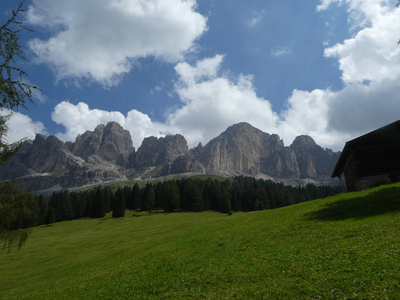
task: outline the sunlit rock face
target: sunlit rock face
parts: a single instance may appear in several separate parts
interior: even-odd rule
[[[254,175],[261,173],[279,177],[292,176],[298,176],[300,174],[294,152],[290,149],[285,147],[278,135],[265,133],[247,123],[240,123],[229,127],[226,131],[203,147],[194,149],[193,153],[198,160],[210,171],[220,171],[234,174],[236,173]]]

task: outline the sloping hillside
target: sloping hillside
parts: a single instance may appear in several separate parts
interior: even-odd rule
[[[351,193],[274,210],[246,213],[236,213],[230,216],[212,212],[160,214],[120,219],[88,219],[57,223],[50,227],[38,227],[20,252],[0,253],[0,299],[246,299],[400,299],[400,279],[398,273],[400,258],[400,183],[357,193]]]

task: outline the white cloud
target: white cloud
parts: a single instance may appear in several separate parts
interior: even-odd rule
[[[294,91],[292,96],[288,99],[288,108],[282,115],[283,120],[279,127],[285,136],[294,136],[299,130],[314,137],[322,145],[340,150],[345,141],[394,121],[398,119],[400,114],[400,101],[398,97],[400,90],[398,83],[400,79],[400,48],[397,44],[400,30],[400,11],[387,1],[364,1],[359,0],[333,1],[322,1],[320,10],[328,8],[332,2],[346,3],[348,10],[351,29],[359,28],[353,37],[325,50],[325,57],[338,59],[342,75],[342,79],[345,85],[342,90],[334,92],[327,90],[315,90],[311,92]]]
[[[396,44],[399,38],[398,34],[400,31],[400,10],[389,9],[386,5],[380,6],[376,0],[373,4],[369,2],[362,5],[358,11],[364,15],[364,20],[368,20],[370,26],[363,28],[352,38],[325,50],[325,57],[338,58],[342,75],[342,79],[347,84],[366,81],[379,81],[387,79],[396,79],[400,74],[400,47]],[[358,1],[349,2],[350,7],[355,7],[355,4],[351,5],[354,2],[358,3]],[[356,11],[356,8],[352,8],[352,11]]]
[[[338,135],[338,133],[330,129],[329,124],[329,113],[330,109],[329,105],[335,94],[328,90],[314,90],[311,92],[296,90],[294,90],[287,103],[287,108],[281,115],[281,119],[278,126],[278,131],[284,138],[288,142],[293,141],[296,136],[303,134],[309,135],[315,139],[319,145],[334,147],[341,143],[343,137]]]
[[[25,138],[30,139],[34,139],[36,134],[40,133],[41,134],[45,134],[47,133],[44,126],[41,122],[35,122],[29,117],[19,112],[12,112],[8,110],[1,110],[0,115],[5,116],[11,116],[7,122],[8,130],[6,137],[6,143],[13,143]]]
[[[337,5],[346,4],[347,8],[348,16],[348,21],[351,27],[351,31],[357,29],[363,28],[368,26],[387,12],[393,9],[395,2],[392,0],[321,0],[321,4],[317,6],[317,11],[323,11],[328,9],[332,3],[337,3]]]
[[[69,78],[94,80],[106,86],[111,86],[117,84],[121,77],[131,70],[133,61],[139,58],[152,56],[165,61],[174,62],[182,59],[184,53],[194,47],[194,43],[206,30],[206,18],[195,11],[196,5],[196,0],[69,0],[34,0],[28,11],[28,22],[34,25],[41,26],[52,33],[51,37],[45,40],[35,39],[30,41],[29,46],[37,56],[37,62],[49,65],[55,73],[58,80]]]
[[[399,119],[400,113],[400,99],[399,101],[400,88],[399,83],[400,77],[393,80],[389,79],[383,80],[379,82],[372,82],[368,85],[358,84],[353,84],[346,87],[342,90],[335,93],[330,105],[328,118],[329,122],[329,127],[334,129],[341,133],[345,133],[353,137],[357,136],[395,121]]]
[[[88,130],[92,131],[100,124],[105,124],[111,121],[114,121],[118,123],[125,129],[130,131],[133,144],[137,149],[145,137],[150,136],[154,136],[161,137],[166,129],[164,125],[158,123],[152,122],[148,116],[136,110],[129,111],[126,117],[121,113],[114,111],[110,112],[97,109],[90,109],[86,103],[81,102],[76,105],[74,105],[66,101],[63,101],[56,106],[52,114],[53,121],[65,127],[65,132],[56,134],[57,137],[65,141],[74,141],[79,134],[82,134]]]
[[[235,82],[223,76],[217,74],[223,59],[223,56],[217,55],[213,58],[205,59],[199,62],[194,66],[184,63],[178,64],[175,69],[180,77],[179,81],[176,85],[176,91],[185,105],[181,108],[174,111],[167,116],[167,125],[176,132],[182,133],[186,138],[190,146],[194,146],[200,141],[204,143],[217,136],[229,126],[235,123],[246,121],[261,129],[271,130],[274,126],[277,120],[277,116],[272,110],[270,103],[266,100],[257,96],[253,85],[251,76],[240,75]]]
[[[328,9],[331,4],[337,2],[335,3],[339,3],[339,4],[343,2],[345,0],[321,0],[321,4],[316,7],[317,11],[322,11]]]
[[[190,86],[204,80],[216,78],[218,72],[221,64],[224,58],[224,55],[217,55],[212,58],[206,58],[202,60],[197,62],[195,68],[185,62],[180,63],[174,68],[180,77],[180,81],[178,85]]]

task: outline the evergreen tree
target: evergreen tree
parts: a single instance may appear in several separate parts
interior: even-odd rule
[[[91,191],[84,191],[80,192],[80,196],[78,196],[82,199],[85,199],[85,208],[83,213],[83,217],[90,217],[92,209],[92,203],[94,200],[94,190],[89,190]]]
[[[93,218],[104,218],[106,214],[106,203],[103,189],[101,188],[97,188],[94,192],[91,208],[90,214],[89,216]]]
[[[193,193],[195,189],[194,181],[191,179],[187,179],[182,181],[181,201],[181,206],[182,210],[187,211],[193,211]],[[198,192],[197,187],[196,190]]]
[[[241,202],[242,195],[243,193],[241,185],[236,181],[233,181],[232,185],[231,186],[231,196],[230,194],[232,210],[235,211],[241,211],[243,210]]]
[[[165,212],[171,212],[177,210],[179,210],[180,206],[180,192],[177,184],[176,181],[168,181],[163,183],[162,188],[163,199],[162,208],[163,208]]]
[[[73,219],[77,219],[81,218],[85,216],[86,203],[87,199],[86,197],[82,197],[83,193],[79,192],[71,192],[70,196],[71,200],[72,209],[73,213]]]
[[[154,191],[154,204],[153,209],[158,209],[163,208],[163,204],[165,200],[164,187],[164,186],[166,183],[157,182],[159,183],[155,184]]]
[[[200,212],[205,210],[202,194],[200,190],[200,188],[195,181],[192,187],[192,190],[189,196],[191,205],[191,210],[196,212]]]
[[[133,204],[134,204],[132,200],[133,200],[132,194],[132,190],[129,186],[125,186],[124,189],[125,198],[126,202],[126,209],[133,210]]]
[[[50,224],[55,223],[55,211],[53,207],[54,206],[49,206],[47,212],[44,223],[45,224],[49,225]]]
[[[145,187],[142,201],[142,205],[141,209],[144,211],[148,211],[150,215],[151,215],[154,208],[155,198],[155,190],[153,185],[149,183],[147,183]]]
[[[142,197],[142,193],[141,189],[140,189],[138,184],[136,183],[132,189],[131,198],[133,209],[140,209],[141,207]]]
[[[105,187],[103,190],[104,195],[105,211],[107,213],[111,211],[111,203],[113,199],[114,195],[114,193],[111,187]]]
[[[71,220],[73,219],[73,214],[71,200],[69,191],[60,191],[62,192],[57,192],[53,193],[51,200],[51,202],[55,212],[55,221],[58,222],[62,221]]]
[[[227,190],[225,185],[221,185],[221,187],[218,194],[218,199],[220,210],[222,213],[226,213],[230,215],[232,214],[231,203],[230,199],[229,198],[229,194]]]
[[[179,210],[180,208],[180,192],[177,184],[176,181],[172,181],[169,185],[169,210],[172,211]]]
[[[25,210],[27,210],[27,215],[24,219],[23,223],[22,228],[27,228],[37,226],[40,224],[40,209],[38,199],[34,197],[33,193],[27,192],[29,193],[23,193],[22,199],[21,199]]]
[[[210,189],[211,189],[212,180],[209,178],[205,181],[202,191],[203,189],[202,197],[203,195],[203,198],[204,210],[207,211],[211,209],[211,204],[212,198]]]
[[[48,199],[46,199],[43,195],[39,195],[37,199],[39,207],[39,224],[45,224],[45,220],[49,206],[48,205]]]
[[[115,218],[120,218],[125,216],[126,202],[125,198],[125,194],[123,190],[119,188],[115,193],[113,200],[112,211],[112,217]]]

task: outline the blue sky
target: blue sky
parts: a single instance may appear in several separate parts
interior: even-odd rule
[[[400,37],[400,12],[395,6],[396,1],[362,0],[312,0],[308,1],[224,0],[26,0],[26,13],[20,17],[34,32],[25,32],[21,38],[28,60],[20,63],[29,76],[29,81],[43,90],[28,107],[13,114],[9,124],[10,130],[8,138],[10,142],[26,137],[33,139],[36,133],[53,134],[65,141],[70,140],[101,123],[116,121],[131,133],[134,146],[138,149],[144,137],[180,133],[186,137],[191,148],[200,142],[204,144],[234,123],[247,122],[268,133],[277,133],[288,146],[297,135],[306,134],[312,136],[318,144],[339,151],[347,140],[399,119],[400,113],[400,46],[396,45]],[[17,2],[13,0],[3,0],[0,4],[0,20],[4,21]]]

